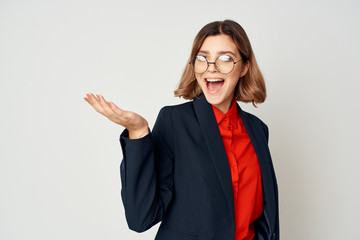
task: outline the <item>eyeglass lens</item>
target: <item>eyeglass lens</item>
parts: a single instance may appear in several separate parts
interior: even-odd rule
[[[234,67],[234,63],[233,59],[229,56],[225,55],[221,55],[223,56],[220,56],[215,60],[215,67],[217,71],[224,74],[228,73],[232,71]],[[214,63],[208,61],[206,57],[198,55],[199,56],[196,56],[193,62],[193,68],[195,73],[202,73],[206,72],[210,64],[214,64]]]

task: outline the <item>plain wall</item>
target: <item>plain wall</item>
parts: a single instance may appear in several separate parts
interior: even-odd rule
[[[284,1],[226,1],[144,1],[94,0],[88,1],[0,0],[0,147],[0,239],[8,240],[106,239],[153,239],[159,225],[144,233],[138,234],[128,229],[120,196],[119,166],[123,156],[118,139],[123,129],[93,110],[83,98],[87,92],[99,93],[122,108],[134,111],[145,117],[152,127],[161,106],[186,102],[172,96],[189,55],[193,39],[198,31],[207,23],[217,20],[232,19],[240,23],[248,34],[259,65],[266,80],[268,95],[266,102],[255,109],[251,104],[241,104],[242,108],[260,117],[270,128],[270,147],[278,180],[280,197],[280,219],[281,239],[289,240],[318,239],[360,239],[359,134],[360,110],[358,97],[360,85],[359,68],[360,58],[359,1]]]

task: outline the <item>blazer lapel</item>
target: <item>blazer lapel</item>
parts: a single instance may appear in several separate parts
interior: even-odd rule
[[[196,114],[208,148],[220,182],[232,213],[234,214],[234,208],[233,195],[231,175],[227,157],[220,133],[217,124],[211,105],[206,101],[205,95],[200,95],[199,98],[193,100],[194,109]]]
[[[243,122],[245,127],[253,146],[257,156],[259,163],[261,171],[263,190],[264,199],[269,205],[273,204],[273,199],[276,199],[274,194],[275,190],[273,185],[274,181],[272,174],[271,176],[272,170],[271,159],[269,151],[267,145],[267,140],[265,136],[262,131],[263,131],[262,127],[259,122],[257,125],[249,116],[246,112],[242,111],[239,105],[237,105],[239,114]],[[274,207],[264,209],[264,211],[270,211],[265,214],[270,214],[270,217],[273,223],[275,220],[275,216]]]

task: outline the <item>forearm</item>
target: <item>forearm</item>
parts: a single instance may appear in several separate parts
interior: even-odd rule
[[[153,142],[151,133],[140,139],[129,139],[125,130],[120,138],[124,158],[121,165],[122,197],[127,221],[130,229],[139,232],[145,231],[161,220],[163,211],[162,206],[163,206],[162,201],[158,194],[156,173]]]

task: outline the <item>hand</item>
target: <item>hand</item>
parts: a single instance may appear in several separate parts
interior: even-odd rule
[[[118,107],[112,102],[107,102],[102,95],[98,95],[94,96],[92,93],[88,93],[84,98],[96,111],[100,113],[106,117],[110,120],[126,128],[129,132],[129,139],[135,139],[143,137],[149,133],[148,126],[148,122],[141,116],[133,112],[123,110]]]

